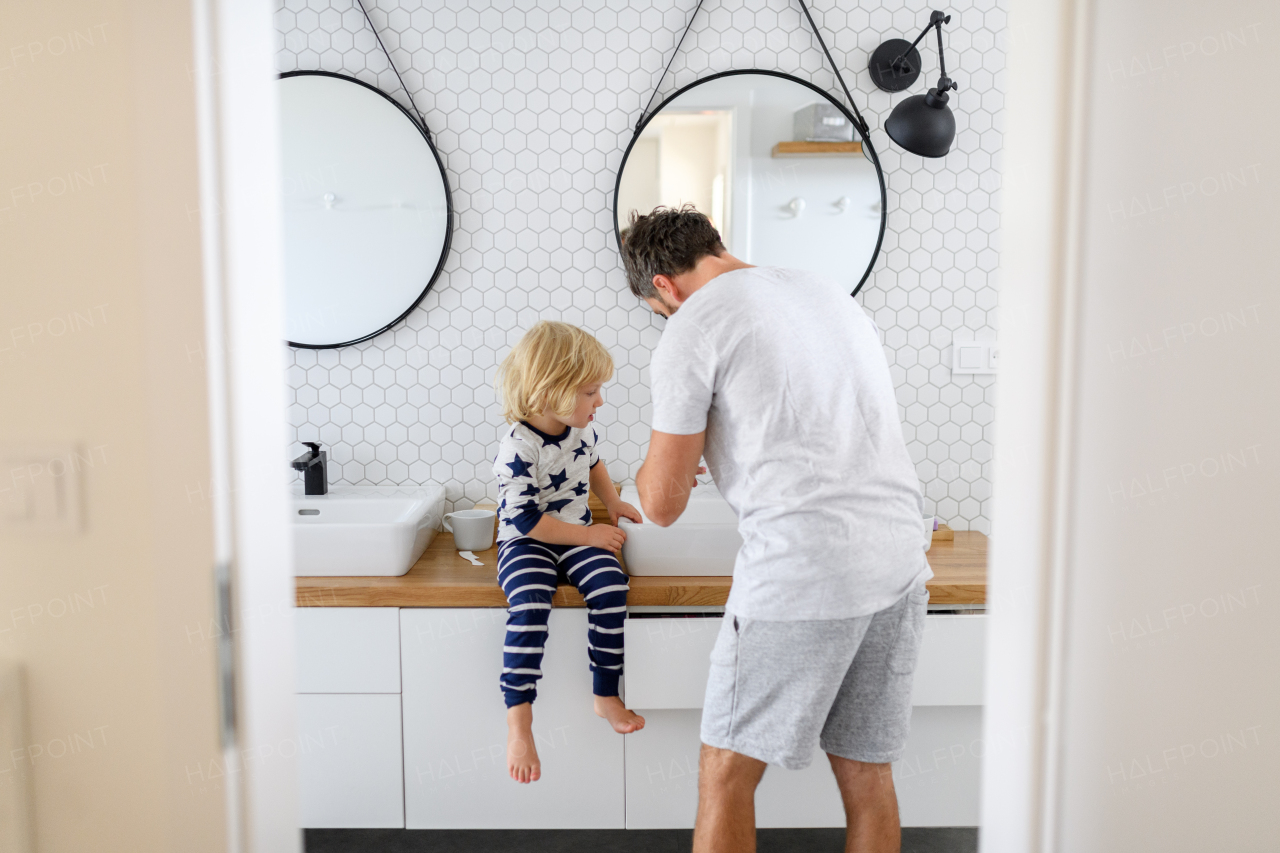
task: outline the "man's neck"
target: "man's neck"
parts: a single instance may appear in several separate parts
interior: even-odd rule
[[[725,252],[720,255],[706,255],[699,260],[693,269],[674,278],[680,288],[683,297],[682,302],[711,281],[725,273],[754,267]]]

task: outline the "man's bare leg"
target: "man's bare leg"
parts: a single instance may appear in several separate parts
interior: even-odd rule
[[[828,754],[840,790],[847,818],[847,831],[845,853],[899,853],[901,836],[898,808],[890,764],[870,764]]]
[[[701,750],[699,776],[699,801],[693,840],[693,853],[753,853],[756,849],[756,833],[754,813],[754,794],[767,766],[765,762],[737,753],[703,744]]]

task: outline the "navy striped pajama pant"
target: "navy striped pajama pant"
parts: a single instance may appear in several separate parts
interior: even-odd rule
[[[502,672],[500,682],[507,708],[535,700],[552,601],[558,579],[565,576],[583,596],[588,610],[588,652],[595,696],[616,696],[623,666],[623,625],[626,615],[628,579],[613,553],[595,547],[547,544],[524,536],[500,543],[498,559],[498,581],[509,602]]]

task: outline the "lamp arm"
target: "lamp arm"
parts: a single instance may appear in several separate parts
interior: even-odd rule
[[[940,17],[940,13],[934,12],[931,21],[931,25],[936,23],[937,36],[940,71],[940,76],[943,81],[948,80],[945,67],[945,60],[943,48],[942,29],[942,25],[943,21]],[[945,91],[941,82],[939,88]],[[948,15],[946,20],[950,20]]]
[[[942,34],[942,25],[950,22],[950,15],[935,10],[931,13],[930,20],[912,44],[890,63],[890,67],[895,67],[903,59],[918,45],[931,29],[936,29],[940,69],[939,91],[944,92],[950,89],[958,89],[958,84],[948,78],[946,73]]]
[[[931,20],[907,49],[906,49],[890,63],[890,67],[896,67],[898,62],[905,58],[920,42],[929,31],[935,26],[936,22],[931,17]]]

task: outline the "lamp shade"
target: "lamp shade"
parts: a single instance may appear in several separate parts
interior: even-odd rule
[[[908,97],[897,105],[884,125],[885,130],[895,143],[906,150],[924,157],[937,158],[947,154],[955,137],[955,118],[948,104],[948,95],[931,88],[927,94]]]

